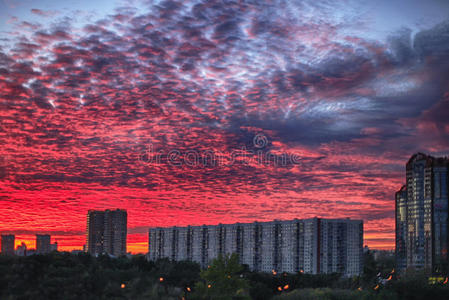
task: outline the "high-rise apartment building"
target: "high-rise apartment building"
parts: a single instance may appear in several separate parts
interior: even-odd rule
[[[104,251],[107,253],[117,257],[126,254],[127,227],[127,214],[126,210],[117,209],[117,210],[105,210],[104,227]]]
[[[215,258],[222,254],[238,253],[241,264],[247,264],[251,270],[266,272],[287,272],[292,273],[301,271],[313,274],[338,272],[347,276],[359,275],[362,271],[363,239],[363,222],[359,220],[339,219],[325,219],[313,218],[313,219],[282,221],[228,224],[222,224],[214,226],[198,226],[159,228],[149,228],[149,258],[153,260],[165,257],[175,261],[184,260],[189,260],[197,262],[204,268]]]
[[[50,243],[51,239],[50,235],[46,234],[36,234],[36,254],[46,254],[51,252],[51,245]]]
[[[89,210],[87,217],[87,240],[86,247],[87,251],[93,255],[96,255],[106,253],[117,257],[126,254],[127,226],[127,214],[126,210],[117,209],[115,210],[104,210],[106,211]]]
[[[86,239],[87,252],[93,255],[96,255],[104,253],[104,225],[105,221],[104,218],[105,212],[103,211],[89,210],[87,217],[87,241]]]
[[[405,185],[396,193],[395,197],[396,201],[395,203],[396,235],[396,265],[399,270],[402,270],[406,268],[407,264],[406,258],[407,254],[407,242],[406,238],[407,234],[407,190]]]
[[[1,253],[4,254],[9,255],[13,255],[16,253],[14,252],[15,246],[15,235],[11,235],[7,234],[9,235],[1,235]]]
[[[396,194],[396,260],[398,268],[402,270],[407,268],[424,269],[436,273],[448,273],[448,267],[448,198],[448,176],[449,160],[445,158],[437,158],[421,153],[417,153],[410,158],[406,165],[406,184]]]

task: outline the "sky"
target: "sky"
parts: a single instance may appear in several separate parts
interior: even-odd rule
[[[364,243],[372,248],[390,249],[394,248],[394,194],[405,182],[405,164],[411,155],[418,151],[437,156],[449,155],[449,2],[445,1],[265,1],[28,1],[1,0],[0,9],[0,233],[16,233],[16,244],[23,242],[34,248],[34,233],[49,233],[62,250],[81,249],[85,241],[86,217],[88,209],[125,208],[128,212],[128,250],[134,253],[147,251],[149,226],[176,226],[313,218],[351,218],[364,220]]]

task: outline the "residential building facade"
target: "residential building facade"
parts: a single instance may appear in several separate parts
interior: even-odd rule
[[[407,263],[407,239],[406,241],[407,233],[407,195],[406,184],[395,194],[395,210],[396,228],[395,226],[396,234],[396,265],[399,270],[403,270],[406,269]]]
[[[397,266],[401,271],[408,268],[429,270],[433,273],[448,273],[448,211],[448,174],[449,162],[448,158],[437,158],[421,153],[417,153],[410,158],[406,165],[406,184],[396,194],[396,258]]]
[[[105,211],[89,210],[88,212],[87,219],[86,248],[87,252],[93,255],[96,255],[104,253],[104,223],[105,223],[104,219]]]
[[[104,251],[107,253],[117,257],[122,255],[126,255],[127,228],[127,214],[126,210],[117,209],[117,210],[105,210],[104,227]]]
[[[36,234],[36,254],[46,254],[51,252],[51,242],[50,244],[51,239],[50,235],[46,234]]]
[[[127,228],[127,211],[119,209],[113,210],[107,210],[103,211],[93,210],[89,210],[87,216],[86,251],[93,255],[98,255],[104,253],[118,257],[126,254]]]
[[[9,235],[1,235],[1,253],[7,255],[14,255],[15,253],[14,248],[15,250],[15,235],[7,234]]]
[[[162,258],[168,258],[172,260],[189,260],[197,262],[204,268],[215,258],[222,254],[238,253],[240,263],[248,265],[251,270],[265,272],[286,272],[290,273],[301,272],[313,274],[338,272],[347,276],[353,276],[361,274],[362,270],[363,242],[363,224],[362,220],[336,219],[324,219],[315,218],[300,220],[227,224],[163,228],[149,228],[149,259],[154,260]]]

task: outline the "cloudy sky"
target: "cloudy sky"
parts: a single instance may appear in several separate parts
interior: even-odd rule
[[[24,241],[33,248],[35,233],[50,233],[64,250],[81,249],[85,239],[87,209],[127,208],[129,230],[128,249],[134,252],[147,252],[147,226],[195,225],[318,217],[348,217],[364,220],[365,243],[371,247],[389,249],[394,246],[394,193],[404,182],[406,160],[416,151],[437,155],[449,155],[449,2],[441,0],[425,1],[271,1],[36,1],[2,0],[0,8],[0,232],[16,234],[17,243]]]

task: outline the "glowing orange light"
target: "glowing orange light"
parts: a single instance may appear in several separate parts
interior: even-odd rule
[[[443,283],[443,284],[447,284],[449,279],[448,278],[447,276],[446,278]]]
[[[278,273],[274,270],[272,270],[272,274],[275,275]]]
[[[125,288],[126,285],[123,283],[121,285],[122,290],[124,288]]]
[[[278,291],[282,291],[282,287],[280,286],[276,289],[278,289]]]
[[[163,276],[162,278],[161,276],[159,279],[160,282],[163,282],[164,280]]]
[[[300,273],[304,273],[304,269],[303,271],[301,268]]]
[[[211,288],[211,285],[209,283],[208,288]]]
[[[357,289],[360,291],[362,291],[362,288],[360,287]]]
[[[191,292],[191,289],[192,288],[188,287],[185,289],[189,292]]]
[[[388,281],[390,281],[392,279],[392,275],[390,275],[387,280]]]
[[[393,268],[391,272],[393,275],[395,273],[395,269]]]
[[[232,277],[229,275],[226,277],[230,279]]]
[[[284,286],[283,289],[286,290],[290,287],[289,286],[288,284]]]
[[[374,287],[374,291],[375,290],[379,289],[379,285],[377,285]]]

